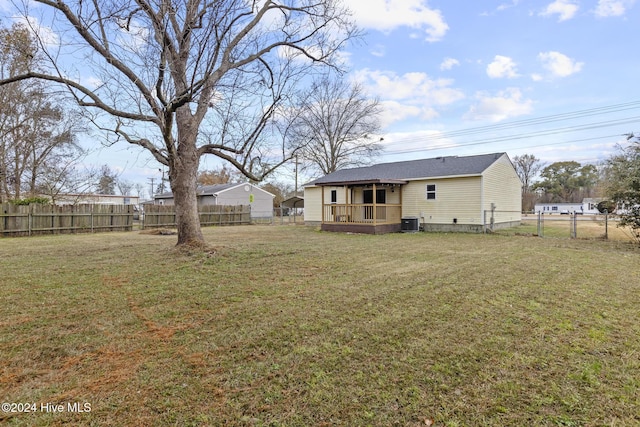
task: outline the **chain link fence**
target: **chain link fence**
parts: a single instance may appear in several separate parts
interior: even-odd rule
[[[515,233],[548,238],[591,239],[628,241],[633,239],[630,231],[624,228],[618,227],[619,218],[615,215],[605,214],[596,215],[592,214],[560,214],[526,213],[522,215],[521,226],[515,229]]]

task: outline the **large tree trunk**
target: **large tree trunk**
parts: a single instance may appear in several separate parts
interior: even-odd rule
[[[174,167],[170,169],[170,181],[174,199],[178,237],[177,245],[198,246],[204,244],[204,238],[202,234],[199,220],[196,190],[196,183],[198,164],[197,159],[187,159],[182,157],[177,163],[176,161]]]
[[[169,171],[170,183],[174,199],[178,237],[177,246],[201,246],[205,244],[201,229],[198,212],[197,196],[196,194],[199,159],[195,141],[196,138],[190,123],[183,123],[179,128],[179,141],[176,156],[169,158]]]

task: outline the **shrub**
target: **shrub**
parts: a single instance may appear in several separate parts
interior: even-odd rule
[[[10,200],[10,204],[11,203],[15,205],[20,205],[41,204],[50,204],[50,199],[49,199],[45,197],[30,197],[28,198]]]

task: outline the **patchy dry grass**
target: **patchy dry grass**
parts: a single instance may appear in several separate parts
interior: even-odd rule
[[[176,237],[132,233],[0,239],[0,397],[3,402],[35,402],[37,413],[0,413],[0,422],[17,426],[99,425],[103,426],[222,425],[248,426],[395,425],[484,426],[562,425],[567,426],[640,425],[640,251],[625,243],[596,241],[544,239],[516,236],[445,234],[396,234],[376,236],[321,233],[306,227],[247,226],[205,229],[205,236],[218,251],[187,256],[172,249]],[[90,413],[45,413],[41,403],[91,403]]]
[[[634,240],[631,231],[625,227],[618,227],[618,222],[617,218],[613,216],[606,221],[603,215],[594,216],[590,215],[578,216],[575,230],[577,239],[598,239],[602,240],[606,238],[613,241],[629,242]],[[571,217],[567,215],[553,215],[545,217],[542,226],[543,236],[553,238],[571,238],[573,230],[573,221]],[[526,234],[533,235],[538,233],[538,224],[537,215],[528,214],[523,216],[522,226],[500,231],[501,234],[511,235],[516,234]]]

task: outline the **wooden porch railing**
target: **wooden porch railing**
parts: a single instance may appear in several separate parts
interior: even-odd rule
[[[396,204],[324,204],[323,223],[365,224],[371,224],[375,225],[384,224],[396,224],[401,223],[401,204]]]

